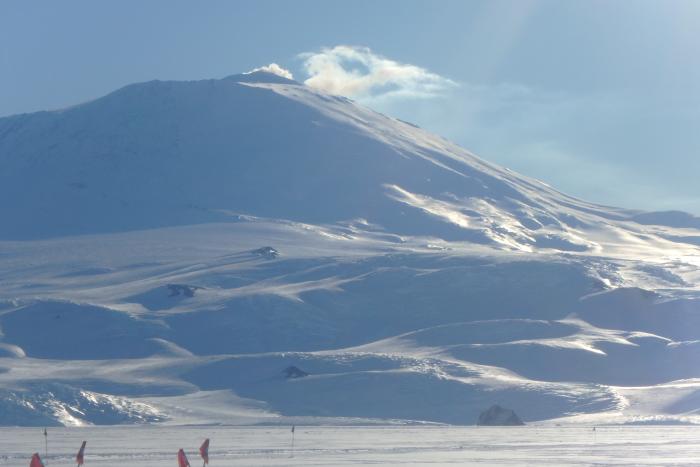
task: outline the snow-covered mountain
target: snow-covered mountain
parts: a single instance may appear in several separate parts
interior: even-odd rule
[[[553,419],[624,421],[647,420],[700,421],[700,219],[681,213],[650,213],[600,206],[565,196],[543,183],[489,163],[446,140],[406,123],[269,73],[259,72],[194,82],[149,82],[128,86],[102,98],[63,110],[0,118],[0,330],[0,424],[171,423],[233,423],[334,422],[406,420],[472,424],[482,410],[496,403],[512,408],[526,421]]]

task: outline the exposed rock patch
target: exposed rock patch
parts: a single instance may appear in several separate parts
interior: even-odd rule
[[[310,374],[302,370],[295,366],[290,366],[283,370],[283,373],[286,379],[293,379],[305,377],[309,375]]]
[[[168,284],[167,287],[170,292],[169,296],[173,297],[174,296],[181,296],[190,297],[190,298],[195,296],[196,291],[202,289],[202,287],[195,286],[182,284]]]
[[[252,251],[252,253],[267,259],[273,259],[278,258],[280,254],[278,250],[270,246],[265,246],[258,249]]]
[[[498,405],[493,405],[488,409],[481,413],[476,424],[479,426],[521,426],[525,424],[517,415],[513,410],[502,407]]]

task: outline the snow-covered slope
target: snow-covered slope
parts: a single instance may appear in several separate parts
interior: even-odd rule
[[[644,213],[595,205],[566,196],[541,183],[488,163],[453,144],[416,127],[266,72],[195,82],[150,82],[126,87],[100,99],[68,109],[0,119],[0,199],[0,257],[0,424],[169,422],[272,423],[291,417],[311,423],[397,419],[472,424],[482,410],[496,403],[513,408],[526,421],[588,415],[614,420],[655,419],[698,420],[700,381],[700,233],[698,219],[677,213]],[[298,378],[285,377],[288,367],[299,368]]]

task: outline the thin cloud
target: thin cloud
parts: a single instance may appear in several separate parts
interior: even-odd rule
[[[398,98],[419,98],[434,97],[457,85],[455,82],[418,66],[400,63],[374,53],[368,47],[346,46],[336,46],[332,48],[323,48],[318,52],[301,54],[304,69],[309,78],[304,82],[308,86],[331,93],[359,99]]]
[[[264,72],[272,73],[281,77],[291,80],[295,79],[294,78],[291,72],[275,63],[271,63],[271,64],[253,69],[244,74],[248,74],[261,71]]]

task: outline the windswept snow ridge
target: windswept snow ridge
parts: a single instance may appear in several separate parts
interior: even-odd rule
[[[513,409],[526,421],[700,422],[700,220],[676,213],[644,213],[589,204],[562,194],[544,184],[483,161],[467,151],[421,129],[263,70],[218,80],[140,83],[71,109],[0,118],[0,198],[0,241],[0,425],[155,423],[366,423],[379,420],[473,424],[482,411],[496,403]]]

